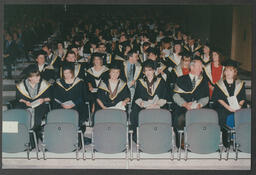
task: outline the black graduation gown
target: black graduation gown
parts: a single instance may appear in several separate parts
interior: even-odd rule
[[[199,80],[196,83],[195,87],[193,89],[192,87],[192,83],[189,74],[187,75],[185,75],[178,77],[176,83],[175,82],[174,94],[177,93],[187,102],[197,101],[202,98],[207,97],[209,97],[209,92],[208,83],[204,76],[199,76]],[[173,108],[174,106],[173,118],[175,122],[175,118],[179,117],[182,114],[186,114],[184,113],[188,110],[184,107],[181,107],[177,104],[174,101]]]
[[[236,80],[231,86],[233,87],[229,88],[227,83],[226,80],[219,80],[215,85],[215,87],[213,93],[212,99],[214,102],[214,108],[218,113],[219,119],[219,123],[222,128],[226,123],[226,119],[228,115],[232,114],[233,113],[229,111],[223,106],[218,102],[218,100],[222,100],[226,103],[229,104],[227,98],[234,95],[235,96],[237,97],[238,103],[243,100],[246,100],[245,85],[245,83],[244,82],[240,80]],[[245,102],[244,105],[243,107],[245,107]]]
[[[149,94],[148,91],[148,87],[146,81],[143,79],[142,78],[138,80],[137,85],[135,91],[135,93],[132,104],[131,118],[132,128],[135,129],[138,125],[138,115],[141,110],[145,108],[142,108],[134,102],[140,98],[144,101],[152,100],[156,94],[159,98],[159,99],[163,99],[167,100],[167,89],[165,83],[165,82],[161,77],[157,77],[154,82],[153,87],[154,87],[152,91],[153,91],[152,94]],[[166,105],[160,108],[165,108],[168,106]]]
[[[133,70],[134,80],[137,81],[140,77],[141,79],[142,73],[142,67],[140,63],[136,63],[135,65],[135,69]],[[121,79],[125,81],[126,83],[128,80],[128,74],[127,76],[128,68],[128,61],[127,61],[123,62],[123,64],[121,70]]]
[[[167,94],[171,96],[170,99],[172,101],[173,92],[175,83],[176,83],[178,77],[180,77],[184,75],[183,72],[181,65],[179,63],[179,65],[172,69],[167,78],[166,83],[167,81],[167,86],[169,94]]]
[[[56,73],[59,69],[61,65],[62,61],[61,62],[61,57],[60,57],[57,55],[52,54],[49,60],[50,60],[49,66],[52,66],[56,71]]]
[[[212,62],[209,63],[203,67],[204,72],[203,70],[203,72],[205,77],[207,78],[208,82],[210,82],[213,86],[216,84],[213,83],[212,72]],[[222,66],[222,73],[221,78],[222,78],[224,70],[224,68],[226,67]]]
[[[103,66],[103,72],[100,74],[102,75],[96,76],[94,73],[92,69],[92,67],[88,69],[85,73],[86,81],[86,83],[90,83],[91,84],[93,88],[98,89],[98,87],[96,83],[96,80],[100,81],[104,80],[108,78],[109,70],[106,66]],[[97,96],[97,92],[91,92],[89,91],[91,96],[90,101],[91,106],[96,103]]]
[[[26,106],[26,104],[22,102],[19,102],[20,99],[26,100],[27,101],[32,102],[38,99],[43,98],[50,98],[51,100],[51,93],[52,87],[51,89],[51,84],[49,83],[45,80],[41,79],[38,86],[38,91],[37,95],[33,98],[30,96],[25,80],[23,80],[18,84],[16,86],[16,97],[17,103],[15,106],[15,108],[23,109],[27,109],[31,107]],[[43,117],[45,117],[49,110],[49,106],[44,103],[35,108],[35,113],[34,128],[40,128]]]
[[[200,49],[202,49],[202,46],[199,44],[195,43],[194,45],[194,49],[192,52],[191,46],[190,48],[189,44],[183,46],[183,48],[187,51],[192,53],[194,55],[198,50],[200,53]]]
[[[162,77],[166,82],[168,75],[169,77],[169,73],[168,68],[164,62],[163,60],[158,60],[154,61],[154,64],[156,69],[155,74],[157,77]],[[160,72],[159,75],[157,71],[159,69],[162,69],[164,73],[163,76]]]
[[[57,76],[56,73],[52,67],[47,65],[48,64],[44,64],[43,70],[40,73],[41,78],[48,81],[51,79],[55,80]],[[27,73],[31,68],[31,67],[35,65],[32,64],[30,65],[24,69],[22,73],[21,74],[23,78],[24,78]]]
[[[55,99],[56,99],[63,103],[64,102],[71,100],[72,100],[75,105],[72,109],[77,110],[79,114],[79,126],[81,126],[84,121],[87,120],[88,120],[88,111],[85,105],[85,101],[88,101],[88,89],[87,89],[83,80],[77,77],[74,81],[73,84],[66,84],[64,79],[57,80],[53,88],[53,108],[56,109],[60,109],[62,108],[61,104],[57,103]]]
[[[106,107],[110,107],[114,106],[121,101],[123,101],[127,98],[130,98],[130,91],[126,84],[123,80],[119,79],[120,81],[116,95],[112,98],[110,98],[110,90],[108,88],[109,81],[108,80],[104,80],[100,82],[99,89],[98,87],[97,97]],[[98,105],[96,105],[96,110],[100,109],[102,108]]]
[[[74,76],[79,78],[83,80],[85,80],[85,66],[84,68],[83,64],[77,62],[72,64],[74,64]],[[62,71],[62,67],[60,67],[59,74],[59,78],[63,78]]]
[[[165,58],[166,65],[169,67],[175,68],[175,67],[179,65],[179,63],[175,62],[174,58],[174,54],[171,54],[171,55]]]
[[[204,66],[205,64],[205,66],[208,65],[211,61],[211,59],[210,59],[207,61],[204,60],[204,54],[201,55],[201,60]]]

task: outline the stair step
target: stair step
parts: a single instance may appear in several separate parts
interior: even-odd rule
[[[3,99],[2,102],[3,105],[8,104],[9,101],[14,100],[17,98],[14,96],[6,96],[1,99]]]
[[[6,91],[15,91],[16,89],[16,88],[15,84],[11,85],[3,85],[3,89],[1,90]]]
[[[246,89],[246,99],[249,101],[253,100],[251,98],[251,89]]]
[[[3,85],[15,85],[16,84],[14,79],[3,79]]]
[[[8,109],[6,105],[3,105],[2,107],[2,111],[7,111]]]
[[[2,94],[3,97],[8,97],[6,96],[11,97],[15,97],[16,95],[16,91],[3,91]]]

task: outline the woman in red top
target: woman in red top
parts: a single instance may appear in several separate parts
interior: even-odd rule
[[[212,62],[208,63],[204,68],[204,70],[205,74],[209,81],[209,87],[210,99],[212,96],[212,91],[213,93],[215,83],[219,81],[222,77],[224,68],[225,67],[221,65],[222,60],[222,56],[220,52],[216,49],[212,49],[212,53],[211,56]]]

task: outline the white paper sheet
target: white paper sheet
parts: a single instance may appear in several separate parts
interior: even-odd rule
[[[125,106],[122,105],[122,101],[121,101],[114,106],[107,108],[110,109],[115,109],[126,110]]]
[[[18,121],[3,121],[3,125],[2,130],[3,133],[18,133]]]
[[[39,100],[40,99],[36,100],[31,103],[31,107],[34,108],[38,107],[40,104]]]
[[[236,97],[237,96],[230,96],[232,97],[228,97],[227,99],[230,106],[233,110],[237,110],[241,108],[241,106],[240,106]]]

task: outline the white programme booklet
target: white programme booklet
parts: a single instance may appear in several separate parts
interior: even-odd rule
[[[123,102],[121,100],[120,102],[115,105],[116,106],[108,107],[108,109],[115,109],[126,110],[125,106],[121,103]]]
[[[227,99],[230,106],[233,110],[237,110],[241,108],[241,106],[240,106],[236,97],[237,96],[230,96],[232,97],[228,97]]]
[[[3,121],[2,130],[3,133],[18,133],[18,121]]]
[[[32,102],[31,103],[31,107],[34,108],[38,107],[40,104],[39,99],[36,100]]]
[[[70,106],[68,105],[75,105],[72,100],[67,101],[62,103],[62,102],[55,98],[55,101],[60,104],[66,105]]]

